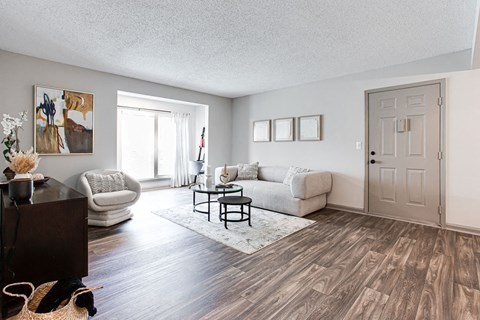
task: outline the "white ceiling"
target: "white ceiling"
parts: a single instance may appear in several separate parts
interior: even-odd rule
[[[476,0],[369,0],[363,1],[347,0],[288,0],[284,1],[266,0],[165,0],[121,0],[115,1],[97,0],[68,1],[64,0],[0,0],[0,49],[83,67],[229,97],[236,97],[403,63],[471,48],[474,32]]]

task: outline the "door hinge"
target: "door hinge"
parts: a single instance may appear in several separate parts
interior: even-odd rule
[[[437,103],[438,101],[438,105],[440,108],[443,104],[443,98],[442,97],[438,97]]]
[[[438,156],[438,160],[442,160],[443,158],[443,152],[439,151],[437,155]]]
[[[438,214],[441,215],[442,215],[443,211],[442,206],[438,206]]]

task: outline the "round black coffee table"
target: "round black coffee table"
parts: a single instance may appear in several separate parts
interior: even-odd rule
[[[231,187],[225,188],[227,187],[218,187],[214,186],[210,187],[206,187],[205,185],[196,185],[191,188],[193,192],[193,211],[196,212],[206,214],[208,215],[208,221],[210,221],[210,206],[212,202],[216,202],[218,200],[212,200],[210,195],[221,195],[225,196],[227,194],[239,192],[243,197],[243,187],[239,185],[232,184]],[[207,201],[196,202],[196,193],[200,193],[207,194]],[[207,211],[203,210],[197,209],[198,205],[207,204]]]
[[[220,221],[224,221],[224,227],[228,230],[227,222],[239,222],[248,221],[249,226],[251,226],[251,205],[252,199],[248,197],[240,196],[225,196],[217,199],[218,203],[220,204],[219,217]],[[227,215],[233,213],[238,213],[242,216],[238,219],[229,219]],[[235,206],[240,206],[240,210],[228,210],[228,205]],[[248,212],[244,212],[244,205],[248,206]],[[224,211],[221,210],[223,205]]]

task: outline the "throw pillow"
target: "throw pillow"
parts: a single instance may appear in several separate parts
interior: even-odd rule
[[[126,189],[125,177],[123,172],[118,172],[111,174],[103,174],[87,173],[85,176],[89,184],[93,194],[109,192],[120,191]]]
[[[309,169],[302,168],[294,166],[290,166],[285,178],[284,179],[283,184],[290,185],[292,181],[294,176],[299,173],[309,172]]]
[[[258,178],[258,162],[254,162],[256,163],[248,164],[237,164],[238,170],[237,180],[257,180]]]

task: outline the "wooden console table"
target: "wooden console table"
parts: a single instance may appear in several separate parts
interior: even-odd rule
[[[88,275],[88,247],[87,198],[82,194],[53,179],[51,179],[43,185],[35,187],[34,193],[30,204],[19,204],[17,209],[8,196],[8,190],[2,190],[1,203],[1,216],[0,220],[1,228],[1,247],[0,266],[1,270],[0,289],[9,283],[26,281],[31,282],[36,286],[42,283],[68,277],[83,277]],[[10,298],[1,294],[2,317],[6,315]]]

